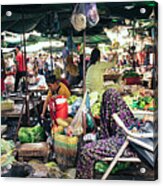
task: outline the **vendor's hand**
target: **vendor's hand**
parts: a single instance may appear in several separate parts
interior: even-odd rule
[[[43,112],[40,116],[42,120],[43,119],[45,118]]]

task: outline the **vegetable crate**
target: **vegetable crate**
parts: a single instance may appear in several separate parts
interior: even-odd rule
[[[50,151],[49,145],[48,144],[44,142],[39,142],[41,143],[26,143],[21,145],[17,147],[17,153],[19,162],[20,161],[28,161],[34,158],[40,159],[44,161],[45,162],[49,161],[48,160],[49,155]]]

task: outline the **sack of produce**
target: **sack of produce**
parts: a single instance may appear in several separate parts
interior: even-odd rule
[[[72,137],[57,133],[54,136],[54,147],[56,155],[56,160],[59,166],[62,167],[67,168],[74,167],[76,162],[77,149],[78,141],[78,137],[74,136]]]

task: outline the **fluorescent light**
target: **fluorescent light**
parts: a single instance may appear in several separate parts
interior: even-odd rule
[[[128,10],[130,10],[134,8],[136,6],[132,5],[130,6],[125,6],[124,8]]]

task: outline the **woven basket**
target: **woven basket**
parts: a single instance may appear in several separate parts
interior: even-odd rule
[[[56,156],[56,160],[59,166],[63,168],[67,168],[74,167],[76,162],[77,149],[78,143],[78,138],[76,137],[70,137],[65,135],[59,134],[55,134],[54,139],[54,145]]]

